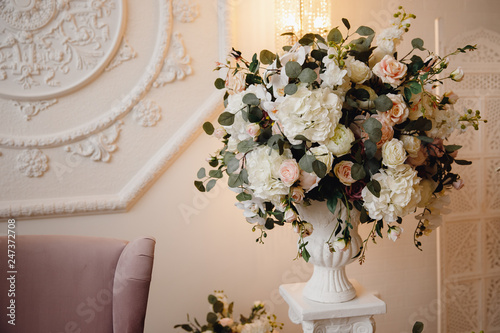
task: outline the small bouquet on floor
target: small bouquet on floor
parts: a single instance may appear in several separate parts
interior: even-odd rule
[[[265,309],[265,305],[259,301],[254,302],[249,316],[247,317],[240,315],[240,321],[238,322],[233,319],[233,302],[229,303],[227,296],[221,291],[216,291],[207,298],[211,306],[206,318],[207,324],[201,325],[196,318],[192,322],[187,314],[188,323],[175,325],[174,328],[181,328],[185,331],[199,333],[203,332],[210,333],[279,333],[278,329],[283,329],[283,323],[276,323],[276,315],[268,315]]]

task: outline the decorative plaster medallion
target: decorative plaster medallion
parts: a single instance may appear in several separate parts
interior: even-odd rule
[[[17,156],[17,167],[19,171],[28,177],[41,177],[48,168],[48,160],[47,156],[37,149],[31,149],[29,150],[25,150]]]
[[[173,13],[175,18],[179,21],[184,23],[188,23],[194,21],[198,17],[199,13],[199,8],[197,3],[192,0],[173,0]]]
[[[35,100],[51,98],[65,94],[87,83],[103,71],[120,45],[124,28],[124,16],[125,4],[124,0],[65,0],[61,1],[49,0],[0,0],[0,96],[18,100]]]
[[[156,125],[161,118],[161,109],[154,101],[148,100],[141,100],[134,108],[134,118],[137,123],[144,127],[151,127]]]
[[[13,105],[17,110],[25,118],[23,119],[27,121],[31,120],[31,117],[35,116],[41,111],[45,110],[56,103],[57,103],[57,99],[52,99],[54,100],[38,101],[29,102],[15,101],[11,101]]]

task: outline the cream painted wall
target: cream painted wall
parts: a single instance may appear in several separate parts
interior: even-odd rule
[[[186,312],[203,320],[208,310],[207,295],[215,289],[223,289],[236,304],[234,313],[246,313],[254,300],[263,300],[285,325],[284,333],[302,332],[287,319],[287,308],[276,292],[280,284],[306,280],[311,268],[299,261],[294,261],[296,236],[286,227],[270,232],[265,245],[255,245],[256,234],[251,232],[240,211],[234,207],[234,194],[222,186],[209,194],[199,194],[191,184],[206,155],[218,149],[218,142],[203,135],[193,138],[192,144],[184,148],[166,171],[142,198],[128,213],[29,220],[18,220],[17,234],[70,234],[132,239],[141,235],[153,235],[157,240],[155,260],[145,332],[173,332],[173,324],[184,323]],[[412,234],[415,223],[411,218],[405,221],[405,236],[395,244],[384,239],[379,245],[370,244],[366,263],[362,266],[354,264],[349,267],[350,276],[357,279],[370,290],[377,290],[388,305],[388,314],[376,317],[378,332],[410,332],[412,323],[417,319],[426,322],[426,333],[437,332],[436,303],[437,296],[436,241],[435,235],[425,239],[423,253],[413,247]],[[405,40],[406,44],[415,36],[423,37],[431,50],[434,45],[434,18],[440,16],[443,20],[445,38],[450,38],[459,32],[478,27],[498,27],[497,16],[500,11],[500,2],[495,0],[407,0],[399,2],[418,16],[417,20]],[[263,48],[273,49],[273,39],[269,37],[273,30],[272,7],[269,0],[233,0],[234,10],[235,46],[251,57],[251,51]],[[341,17],[348,17],[354,27],[363,23],[379,29],[399,3],[391,1],[374,0],[340,1],[333,2],[333,22],[339,22]],[[6,223],[1,221],[0,231],[6,229]]]

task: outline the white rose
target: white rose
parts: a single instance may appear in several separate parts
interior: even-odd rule
[[[289,193],[289,187],[280,180],[279,169],[281,164],[287,159],[293,158],[290,150],[285,148],[283,155],[279,155],[278,151],[267,146],[259,146],[245,156],[245,167],[248,173],[249,187],[254,193],[254,195],[264,200],[270,201],[277,205],[281,200],[281,198]]]
[[[335,129],[332,136],[322,143],[336,156],[339,157],[346,154],[350,152],[352,146],[352,142],[356,140],[353,132],[342,124],[338,124]]]
[[[261,129],[259,124],[255,123],[251,123],[247,125],[246,130],[247,134],[254,138],[260,134]]]
[[[296,135],[301,135],[314,142],[320,142],[324,141],[329,137],[333,136],[333,132],[339,121],[342,115],[342,102],[337,95],[327,88],[322,88],[311,91],[304,85],[300,85],[296,93],[292,95],[287,95],[279,106],[277,117],[283,128],[283,132],[292,144],[298,144],[302,141],[295,140]]]
[[[462,81],[462,80],[464,76],[463,68],[459,67],[453,71],[450,75],[451,79],[454,81],[458,82]]]
[[[236,74],[232,75],[232,73],[229,73],[228,77],[227,77],[225,82],[225,86],[229,94],[233,94],[242,92],[245,88],[246,82],[246,75],[247,74],[242,71],[238,71]]]
[[[293,209],[288,209],[285,211],[284,218],[287,223],[291,223],[297,220],[297,215]]]
[[[312,155],[318,160],[326,165],[327,169],[326,173],[328,173],[331,171],[334,158],[333,155],[326,146],[322,145],[319,146],[315,147],[314,147],[310,149],[307,153]]]
[[[403,143],[404,148],[408,153],[410,157],[416,158],[420,149],[421,145],[421,141],[417,137],[410,135],[401,135],[400,139]]]
[[[406,152],[404,148],[403,142],[397,139],[393,138],[392,140],[385,143],[382,147],[382,162],[385,166],[390,167],[395,167],[404,163],[406,159]]]
[[[350,59],[351,60],[346,62],[347,68],[349,73],[348,73],[352,81],[356,83],[361,84],[368,80],[372,77],[372,72],[370,68],[363,62],[358,60]]]
[[[383,30],[376,36],[376,40],[377,46],[379,50],[386,54],[394,54],[395,48],[399,43],[404,30],[399,28],[395,26],[390,27]]]

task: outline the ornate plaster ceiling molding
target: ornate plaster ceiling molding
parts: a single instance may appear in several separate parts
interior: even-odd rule
[[[87,157],[96,162],[110,162],[112,153],[117,149],[120,131],[125,129],[129,119],[146,128],[156,126],[161,119],[161,106],[153,100],[146,98],[153,86],[159,88],[192,74],[191,59],[184,46],[181,33],[173,31],[173,19],[183,23],[191,22],[200,14],[197,2],[193,0],[158,0],[159,5],[158,36],[151,59],[136,84],[109,109],[97,117],[77,126],[51,134],[27,136],[0,133],[0,149],[19,150],[17,169],[27,177],[40,177],[50,171],[50,160],[43,151],[56,149]],[[74,53],[62,58],[68,63],[42,67],[31,63],[33,70],[22,80],[39,83],[24,87],[29,93],[15,95],[13,87],[23,84],[17,74],[18,64],[5,65],[5,49],[0,48],[0,97],[8,96],[11,101],[15,96],[14,106],[28,119],[51,106],[99,76],[103,72],[112,72],[126,61],[132,61],[138,54],[124,36],[125,5],[123,0],[52,1],[24,0],[26,7],[18,8],[19,1],[5,0],[9,5],[0,10],[0,21],[15,12],[27,22],[26,16],[39,17],[39,23],[32,25],[12,25],[8,18],[3,29],[16,37],[9,42],[21,44],[20,34],[11,33],[16,29],[29,32],[32,40],[25,42],[33,44],[42,40],[46,35],[61,34],[70,20],[77,31],[84,25],[81,17],[76,20],[75,7],[71,5],[76,3],[89,19],[92,29],[86,31],[89,35],[84,38],[86,46],[93,45],[99,52],[99,61],[88,63],[78,60],[67,62],[79,57]],[[113,195],[99,195],[48,199],[0,201],[0,217],[28,217],[121,212],[129,209],[165,169],[171,159],[189,140],[205,120],[220,105],[221,95],[218,91],[213,93],[190,116],[178,130],[119,192]],[[225,59],[230,43],[230,23],[231,4],[226,0],[217,0],[218,41],[219,59]],[[66,83],[64,75],[82,68],[90,70]],[[94,2],[109,5],[104,8],[91,8]],[[71,18],[69,21],[62,18],[62,11],[73,13],[65,16]],[[52,47],[67,47],[61,43]],[[49,84],[57,81],[60,85]]]

